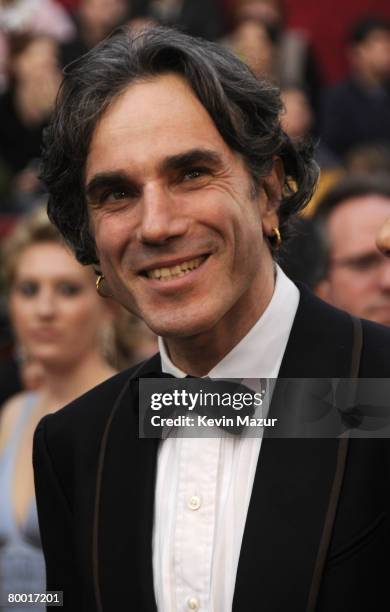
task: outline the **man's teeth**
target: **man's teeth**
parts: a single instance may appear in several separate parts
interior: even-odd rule
[[[181,277],[193,270],[199,267],[203,259],[204,258],[199,257],[192,260],[184,262],[180,264],[173,266],[169,268],[168,267],[157,269],[150,270],[146,273],[149,278],[161,280],[169,280]]]

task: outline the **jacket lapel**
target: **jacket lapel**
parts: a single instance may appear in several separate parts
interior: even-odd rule
[[[308,597],[336,468],[338,439],[278,439],[269,434],[263,440],[247,517],[237,575],[233,608],[233,612],[255,609],[257,601],[262,609],[272,612],[287,610],[302,612],[306,609]],[[279,377],[292,378],[348,377],[351,355],[352,327],[349,316],[344,313],[335,316],[335,312],[300,286],[301,299],[280,370]],[[282,379],[276,386],[269,415],[283,420],[281,396],[284,384]]]
[[[101,455],[102,468],[100,482],[98,477],[97,492],[96,543],[97,558],[94,563],[98,569],[98,581],[102,603],[102,610],[122,609],[125,601],[129,601],[132,609],[142,612],[156,612],[153,583],[152,560],[152,543],[156,460],[158,444],[158,439],[138,439],[138,377],[161,373],[160,357],[156,355],[138,370],[133,382],[129,381],[114,407],[112,421],[107,423],[106,440],[102,442]]]

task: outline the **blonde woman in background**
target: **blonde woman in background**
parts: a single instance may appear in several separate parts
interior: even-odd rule
[[[9,310],[16,337],[27,359],[39,364],[41,371],[40,383],[37,390],[22,392],[8,401],[1,412],[0,427],[0,610],[7,610],[8,593],[38,593],[45,589],[44,561],[41,550],[34,494],[33,473],[31,460],[33,432],[41,417],[58,409],[115,373],[106,356],[108,340],[113,337],[114,305],[96,295],[93,270],[80,265],[65,246],[43,212],[39,211],[18,226],[6,249],[6,281],[9,292]]]

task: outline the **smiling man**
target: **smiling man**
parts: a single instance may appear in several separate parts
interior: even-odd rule
[[[167,73],[135,84],[111,103],[109,113],[103,115],[92,136],[85,172],[87,200],[91,214],[91,230],[99,247],[99,260],[111,291],[127,308],[141,317],[160,336],[171,338],[169,348],[171,359],[193,374],[204,375],[249,331],[271,300],[274,283],[272,259],[266,239],[278,225],[276,209],[281,196],[277,163],[255,195],[244,161],[228,147],[205,109],[182,76]],[[194,364],[193,352],[199,347],[202,357]],[[205,355],[205,341],[209,348]],[[273,197],[267,197],[266,188]]]
[[[171,30],[157,28],[135,35],[123,28],[67,69],[53,122],[46,136],[44,177],[50,192],[49,213],[82,263],[93,263],[99,268],[98,291],[109,293],[159,335],[159,355],[115,377],[57,413],[42,420],[36,432],[34,454],[38,506],[49,589],[64,591],[65,610],[104,611],[131,609],[138,612],[284,610],[355,611],[375,606],[386,593],[386,557],[390,544],[387,514],[388,440],[309,439],[279,440],[267,434],[256,438],[222,432],[214,438],[184,438],[179,426],[162,440],[138,438],[138,380],[162,376],[226,378],[390,376],[390,334],[385,328],[356,319],[327,305],[292,283],[275,263],[275,254],[288,233],[290,218],[306,205],[316,182],[317,170],[308,147],[295,147],[278,123],[281,106],[277,90],[269,83],[257,80],[247,67],[225,49]],[[275,417],[274,401],[269,412]]]

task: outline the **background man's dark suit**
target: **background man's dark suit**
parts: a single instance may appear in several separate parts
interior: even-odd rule
[[[152,548],[153,509],[157,440],[138,440],[136,408],[133,396],[135,387],[127,384],[132,371],[125,371],[93,390],[61,411],[44,419],[36,431],[34,455],[43,545],[48,566],[48,589],[64,591],[65,610],[100,610],[94,596],[98,590],[105,611],[130,609],[139,612],[156,611],[153,591]],[[306,608],[335,476],[339,443],[336,439],[281,440],[268,437],[263,442],[246,523],[236,581],[233,612],[253,610],[303,612]],[[390,548],[389,521],[390,453],[388,440],[355,440],[350,441],[343,481],[325,565],[321,580],[317,609],[321,612],[352,612],[380,609],[381,598],[387,595],[388,556]],[[280,370],[279,377],[349,377],[353,334],[351,317],[328,306],[302,289],[300,303]],[[360,376],[365,377],[390,377],[390,330],[364,321]],[[156,355],[136,376],[146,376],[161,369],[160,359]]]

